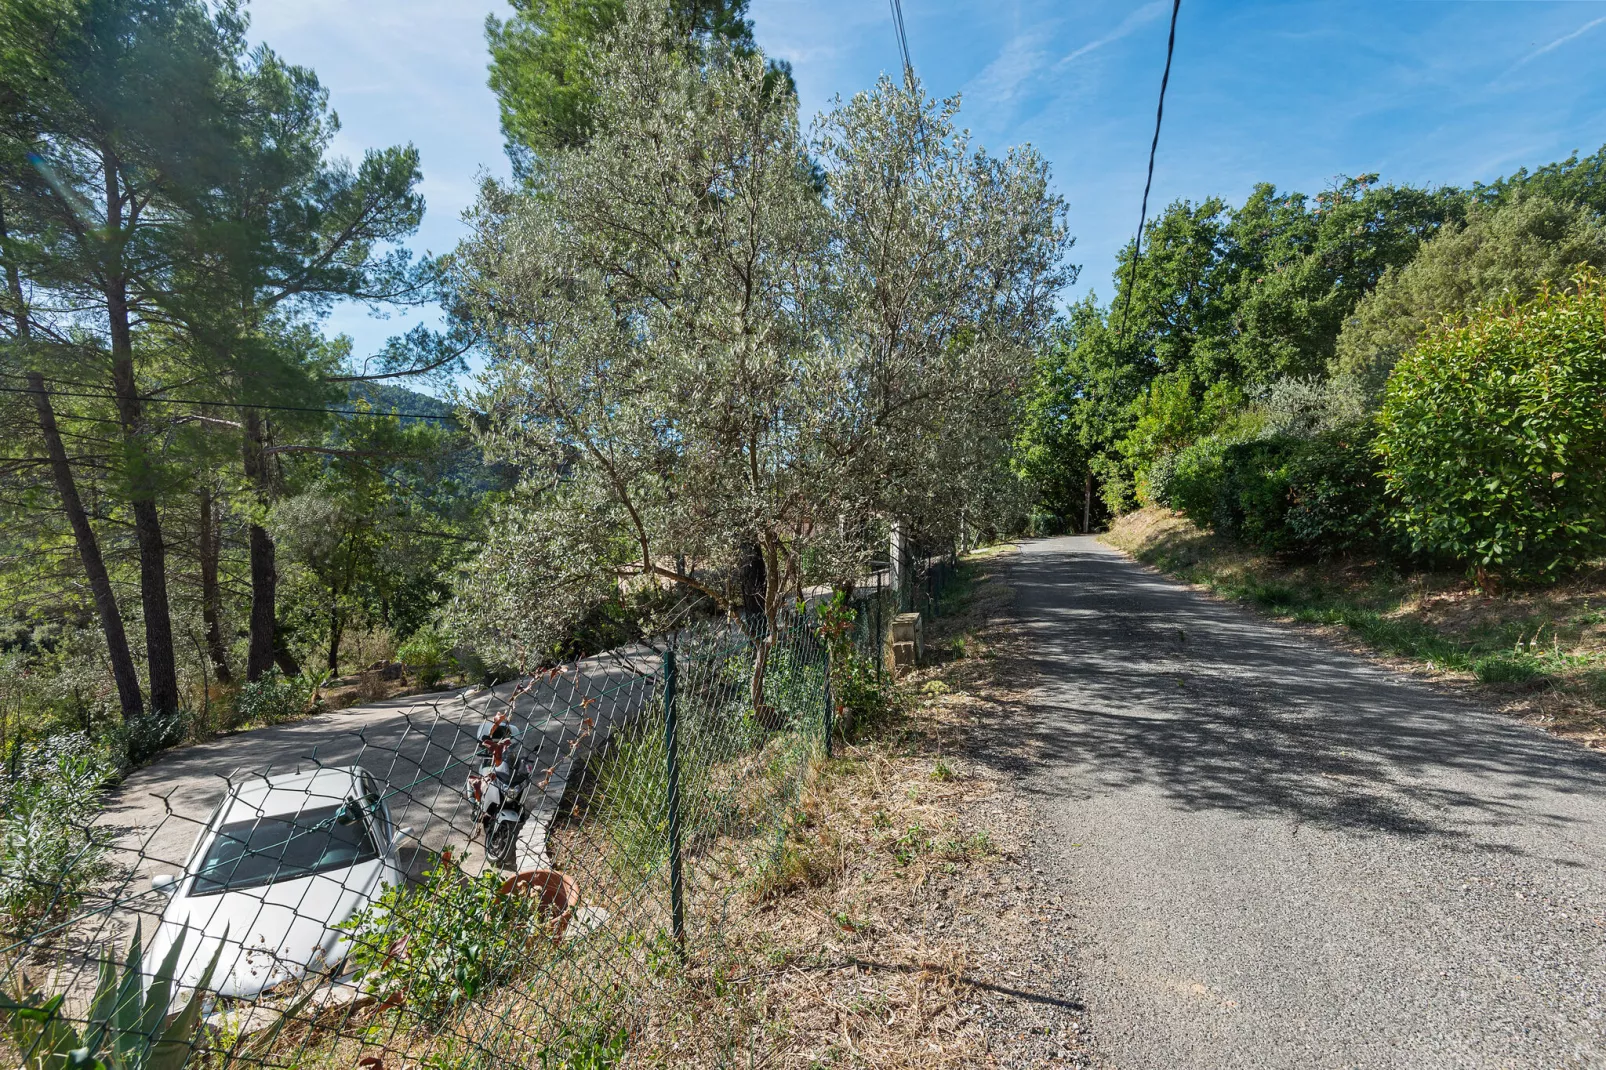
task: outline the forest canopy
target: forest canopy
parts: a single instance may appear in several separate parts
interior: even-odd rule
[[[1071,308],[1038,363],[1016,447],[1016,469],[1035,488],[1038,528],[1083,528],[1142,504],[1176,507],[1198,522],[1276,550],[1322,553],[1357,549],[1421,557],[1421,562],[1519,572],[1587,558],[1583,542],[1506,540],[1500,553],[1415,536],[1423,501],[1409,507],[1398,497],[1397,452],[1377,441],[1378,423],[1398,363],[1432,363],[1443,333],[1520,313],[1542,294],[1552,301],[1579,290],[1581,271],[1606,269],[1605,148],[1467,189],[1392,186],[1373,174],[1344,179],[1313,197],[1260,184],[1240,206],[1214,198],[1173,203],[1145,230],[1141,257],[1130,242],[1117,260],[1108,304],[1091,295]],[[1569,455],[1564,478],[1579,487],[1597,479],[1601,458],[1586,451]],[[1482,476],[1500,497],[1519,492],[1491,470]],[[1459,525],[1453,501],[1430,505]],[[1571,524],[1556,517],[1548,530],[1558,537]],[[1551,363],[1532,374],[1573,374]]]
[[[913,553],[1019,526],[1028,491],[1009,467],[1020,405],[1073,269],[1066,212],[1043,160],[1028,147],[990,155],[957,125],[958,103],[889,79],[835,106],[806,133],[788,70],[756,48],[744,3],[530,2],[486,26],[489,66],[515,179],[483,186],[462,247],[438,258],[408,251],[425,209],[418,151],[402,144],[343,160],[330,150],[340,124],[315,73],[248,41],[244,8],[192,0],[16,0],[0,16],[5,124],[0,133],[0,368],[6,457],[0,464],[5,601],[0,746],[77,728],[136,764],[166,745],[307,711],[325,683],[376,695],[399,667],[431,684],[449,670],[483,682],[655,633],[694,617],[726,616],[762,634],[804,586],[858,581],[899,530]],[[410,332],[367,354],[324,329],[337,303],[439,307],[444,326]]]

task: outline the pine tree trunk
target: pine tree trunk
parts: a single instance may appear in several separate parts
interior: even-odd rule
[[[136,536],[140,554],[141,599],[145,622],[146,653],[151,712],[174,712],[179,707],[176,661],[166,583],[166,556],[158,507],[155,471],[145,447],[144,415],[136,387],[127,283],[113,264],[102,284],[107,310],[115,400],[127,456],[125,462]],[[123,202],[112,157],[108,154],[105,163],[107,207],[106,233],[119,236],[123,228]]]
[[[290,651],[282,643],[284,632],[282,627],[275,633],[275,645],[273,651],[273,662],[285,676],[301,676],[301,668]]]
[[[56,423],[52,406],[41,375],[30,371],[27,378],[48,452],[53,480],[74,534],[80,559],[88,580],[107,646],[123,718],[127,721],[140,717],[143,712],[143,701],[138,676],[97,539],[81,501]]]
[[[146,654],[152,712],[170,712],[179,708],[175,653],[166,585],[166,556],[156,495],[155,480],[143,442],[143,415],[135,389],[126,305],[114,300],[123,330],[113,332],[113,379],[125,446],[128,450],[128,478],[136,538],[140,554],[141,598],[145,621]]]
[[[221,534],[216,521],[211,487],[203,482],[200,492],[199,556],[202,593],[202,613],[206,634],[207,653],[220,683],[227,685],[234,681],[221,631],[221,596],[218,579]]]
[[[271,536],[254,516],[249,526],[249,548],[252,591],[247,662],[247,680],[255,681],[269,671],[275,663],[276,593],[277,582],[276,549]],[[265,508],[270,498],[271,488],[263,449],[265,436],[260,416],[254,409],[244,413],[244,471],[258,498],[258,508]]]
[[[332,675],[338,675],[338,663],[339,653],[343,632],[343,619],[337,607],[331,606],[329,613],[329,625],[330,633],[327,657],[327,668]]]
[[[50,462],[52,479],[69,520],[107,646],[123,719],[135,719],[143,715],[143,699],[137,672],[97,538],[82,503],[56,421],[52,404],[41,373],[29,372],[27,378]],[[32,341],[30,317],[19,271],[14,257],[6,256],[6,273],[18,341],[24,348]],[[3,205],[0,201],[0,248],[9,240]]]

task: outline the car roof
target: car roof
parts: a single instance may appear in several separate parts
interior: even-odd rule
[[[309,809],[318,809],[342,803],[360,790],[360,777],[365,773],[361,766],[322,767],[285,774],[252,777],[233,786],[224,816],[225,820],[242,820],[250,817],[294,814]]]

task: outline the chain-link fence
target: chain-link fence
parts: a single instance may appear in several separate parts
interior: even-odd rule
[[[648,643],[485,689],[367,706],[174,752],[104,797],[69,745],[12,762],[5,788],[8,871],[0,879],[7,936],[0,940],[0,1016],[11,1026],[0,1052],[31,1068],[229,1066],[452,1067],[606,1065],[625,1048],[637,995],[720,933],[733,895],[761,896],[786,882],[785,839],[813,763],[874,704],[887,676],[890,625],[901,603],[939,614],[953,586],[956,562],[933,558],[913,568],[904,592],[893,592],[879,575],[852,600],[818,595],[783,615],[776,628],[715,620]]]

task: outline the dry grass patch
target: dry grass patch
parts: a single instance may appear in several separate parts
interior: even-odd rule
[[[747,876],[746,894],[731,897],[711,950],[695,959],[681,982],[648,1004],[625,1065],[813,1067],[965,1067],[1081,1065],[1078,1025],[1051,992],[1023,993],[1028,1001],[1041,998],[1047,1011],[1024,1022],[997,1011],[999,1001],[1015,1003],[1032,981],[1020,970],[1020,951],[1030,945],[1043,908],[1027,901],[1019,875],[1033,822],[1000,771],[972,756],[977,734],[1011,720],[1029,682],[1021,658],[1021,640],[1006,618],[1014,594],[973,563],[974,588],[959,614],[933,622],[927,637],[931,663],[903,679],[903,710],[815,768],[802,799],[801,817],[766,868]]]

